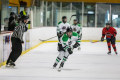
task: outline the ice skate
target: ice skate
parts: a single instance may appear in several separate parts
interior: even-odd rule
[[[116,55],[119,53],[115,52]]]
[[[58,68],[59,73],[61,71],[61,67],[62,69],[64,65],[63,61],[60,65],[59,70]]]
[[[10,67],[15,67],[16,66],[14,62],[12,61],[11,61],[6,65],[12,66]]]
[[[53,69],[55,69],[57,65],[56,62],[55,64],[54,62]]]
[[[110,51],[106,54],[111,55],[111,51]]]
[[[78,47],[78,50],[81,50],[81,47]]]

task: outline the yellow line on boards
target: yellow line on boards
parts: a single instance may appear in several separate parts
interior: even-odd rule
[[[42,43],[44,43],[55,42],[59,42],[56,40],[54,41],[46,41]],[[81,40],[81,42],[90,42],[90,40]],[[100,40],[92,40],[93,42],[98,41]],[[116,40],[116,42],[120,42],[120,40]],[[105,41],[107,40],[103,41],[103,42],[107,42]]]

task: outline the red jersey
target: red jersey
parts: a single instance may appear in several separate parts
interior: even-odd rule
[[[111,27],[108,29],[105,27],[104,29],[103,27],[102,34],[103,39],[105,36],[105,34],[107,38],[111,38],[111,36],[116,37],[117,32],[115,28]]]

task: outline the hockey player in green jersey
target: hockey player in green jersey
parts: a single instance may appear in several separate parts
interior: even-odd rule
[[[78,24],[78,20],[76,19],[74,19],[74,24],[71,26],[73,30],[73,32],[79,33],[77,34],[80,36],[80,40],[81,40],[82,34],[82,28],[80,24]],[[82,48],[78,47],[78,51],[79,50]]]
[[[57,56],[55,63],[54,63],[53,68],[55,68],[57,65],[61,61],[61,63],[59,67],[59,70],[58,71],[61,71],[61,68],[64,66],[64,64],[70,54],[71,55],[73,53],[73,49],[76,48],[80,46],[80,42],[82,41],[80,40],[80,36],[78,35],[78,33],[72,31],[72,28],[70,27],[70,28],[67,28],[66,33],[60,38],[60,42],[62,45],[60,48],[61,51],[60,51],[59,55]],[[75,44],[73,46],[72,43],[75,41]],[[61,61],[62,60],[62,61]]]

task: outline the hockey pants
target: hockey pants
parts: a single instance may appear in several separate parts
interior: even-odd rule
[[[107,39],[108,50],[111,51],[111,43],[112,45],[112,46],[115,52],[116,51],[117,51],[115,43],[116,39],[117,38],[110,38],[112,39]]]

